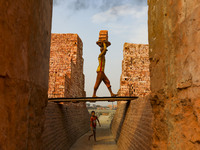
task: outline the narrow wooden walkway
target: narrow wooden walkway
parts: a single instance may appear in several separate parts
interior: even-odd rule
[[[59,103],[60,102],[76,102],[74,103],[79,102],[89,102],[104,101],[112,102],[117,101],[129,101],[137,99],[139,97],[83,97],[79,98],[49,98],[48,101],[51,102]]]

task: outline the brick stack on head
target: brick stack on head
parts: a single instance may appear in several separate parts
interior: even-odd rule
[[[99,33],[99,40],[95,43],[101,47],[103,46],[103,42],[105,42],[107,47],[111,45],[111,44],[108,40],[108,31],[106,30],[101,30]]]

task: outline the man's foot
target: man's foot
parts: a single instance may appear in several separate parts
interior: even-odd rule
[[[91,96],[94,97],[98,97],[95,95]]]
[[[111,97],[117,97],[117,94],[111,94]]]

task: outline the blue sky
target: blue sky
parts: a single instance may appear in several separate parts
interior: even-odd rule
[[[88,97],[92,95],[93,91],[93,87],[96,79],[96,71],[98,64],[99,47],[95,44],[98,39],[100,29],[101,30],[109,30],[109,40],[111,44],[106,55],[106,63],[105,72],[111,82],[112,88],[115,94],[119,90],[120,86],[120,80],[121,70],[123,55],[123,46],[125,42],[132,43],[139,43],[144,44],[148,43],[147,14],[148,9],[146,0],[79,0],[54,0],[53,14],[52,27],[52,33],[77,33],[83,41],[84,75],[85,73],[85,89]],[[105,85],[102,82],[96,95],[101,96],[109,96],[109,93]]]

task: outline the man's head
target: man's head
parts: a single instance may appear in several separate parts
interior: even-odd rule
[[[95,116],[95,111],[92,111],[91,114],[93,116]]]

